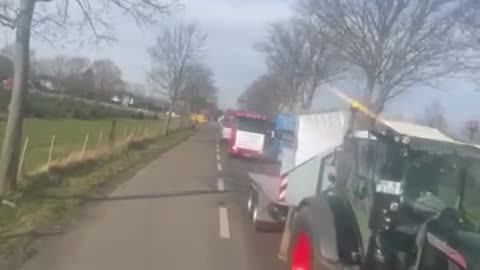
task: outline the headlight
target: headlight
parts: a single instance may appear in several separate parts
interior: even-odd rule
[[[390,205],[390,210],[394,212],[398,210],[399,206],[400,205],[396,202],[392,202]]]
[[[410,142],[410,138],[407,136],[403,136],[402,139],[402,143],[405,144],[409,144]]]

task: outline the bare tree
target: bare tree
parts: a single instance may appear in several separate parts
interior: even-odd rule
[[[243,93],[237,100],[238,105],[243,108],[270,116],[273,116],[280,111],[281,111],[284,106],[281,94],[284,87],[283,83],[284,83],[279,74],[269,73],[260,76],[249,84],[248,88]]]
[[[320,86],[331,82],[339,78],[339,76],[345,69],[344,65],[338,58],[338,51],[327,39],[320,35],[318,30],[310,19],[302,18],[304,19],[296,19],[291,23],[299,24],[302,32],[302,36],[306,45],[304,53],[304,66],[305,76],[300,89],[300,93],[302,109],[306,110],[310,109],[315,95]]]
[[[476,0],[461,0],[461,3],[457,11],[457,15],[466,32],[470,34],[480,43],[480,18],[478,15],[480,8],[480,2]]]
[[[15,48],[14,44],[7,43],[2,49],[1,47],[0,53],[8,57],[13,61],[15,57]],[[36,54],[35,50],[34,49],[30,49],[30,53],[29,54],[31,59],[35,58]]]
[[[86,70],[90,65],[91,64],[89,59],[85,57],[79,56],[72,56],[74,57],[69,57],[66,62],[67,74],[69,74],[69,76],[78,76],[85,72]]]
[[[42,2],[53,2],[46,0],[23,0],[17,1],[5,0],[0,2],[0,25],[16,30],[14,70],[13,90],[0,160],[0,193],[15,189],[23,121],[23,107],[28,84],[30,43],[30,36],[32,32],[46,41],[50,42],[55,39],[67,36],[68,30],[76,30],[80,31],[87,30],[93,34],[93,39],[88,39],[86,35],[73,35],[88,41],[114,40],[114,31],[109,13],[115,8],[120,9],[133,18],[139,25],[150,24],[156,21],[156,15],[163,14],[169,11],[174,0],[167,2],[160,0],[61,0],[46,4]],[[36,2],[40,3],[36,9]]]
[[[471,37],[459,30],[458,12],[464,1],[452,0],[437,1],[433,0],[417,1],[399,0],[366,1],[352,0],[302,0],[297,8],[304,17],[313,19],[321,35],[341,51],[341,58],[363,72],[366,83],[362,96],[372,109],[378,113],[382,111],[386,102],[404,93],[413,86],[421,84],[434,84],[438,79],[461,74],[469,69],[467,63],[478,59],[477,50],[472,50],[473,46]]]
[[[204,42],[207,36],[201,32],[195,24],[180,24],[169,28],[165,28],[161,34],[157,38],[155,43],[148,51],[150,55],[152,64],[151,70],[148,75],[150,81],[154,86],[156,90],[162,92],[168,97],[170,104],[167,116],[167,121],[164,127],[164,134],[168,135],[173,109],[186,86],[186,68],[191,65],[197,62],[202,55]]]
[[[95,75],[92,69],[93,68],[88,68],[81,76],[81,87],[76,90],[80,89],[81,96],[88,97],[94,97],[95,95]]]
[[[448,123],[445,114],[445,110],[442,104],[439,100],[434,100],[426,107],[424,113],[422,117],[419,121],[420,123],[437,129],[442,131],[446,131],[448,128]]]
[[[55,89],[59,91],[62,97],[65,91],[76,91],[79,83],[83,74],[88,68],[90,65],[89,59],[84,57],[78,56],[70,57],[62,55],[55,56],[57,57],[39,59],[33,63],[31,67],[33,74],[40,76],[45,76],[54,80],[55,85]]]
[[[266,61],[269,68],[272,72],[283,75],[285,81],[288,86],[282,96],[285,100],[285,105],[292,111],[298,103],[304,111],[311,108],[313,98],[319,86],[332,80],[342,69],[335,57],[335,51],[328,41],[318,36],[318,31],[310,21],[306,19],[293,19],[289,21],[273,24],[269,30],[269,38],[258,45],[259,50],[266,56]]]
[[[0,54],[0,81],[2,81],[4,80],[12,77],[13,73],[14,66],[12,61],[8,56]]]
[[[186,67],[186,83],[185,88],[182,92],[182,100],[187,103],[190,112],[199,113],[202,109],[206,109],[210,103],[217,104],[217,95],[218,89],[215,85],[213,77],[213,73],[211,69],[207,66],[201,63],[195,63]]]
[[[117,92],[125,91],[125,84],[122,78],[122,73],[120,68],[112,60],[108,59],[100,59],[94,61],[91,66],[91,68],[94,74],[95,85],[95,89],[97,98],[103,99],[107,98]]]
[[[302,36],[302,31],[298,25],[287,22],[280,22],[270,26],[268,39],[258,44],[258,48],[266,57],[266,61],[267,65],[271,71],[282,75],[287,85],[281,96],[286,106],[289,110],[294,110],[299,98],[300,87],[306,76],[305,56],[304,52],[307,45]]]

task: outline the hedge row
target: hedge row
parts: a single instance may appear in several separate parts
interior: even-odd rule
[[[71,118],[88,120],[86,119],[114,118],[135,118],[139,119],[156,118],[151,115],[127,110],[123,110],[103,105],[99,103],[89,103],[68,97],[64,98],[45,96],[34,93],[30,93],[27,97],[24,110],[25,116],[37,118]],[[0,90],[0,113],[7,113],[11,95],[11,91],[4,90]]]

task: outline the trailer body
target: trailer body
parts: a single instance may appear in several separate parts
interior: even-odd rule
[[[304,198],[314,195],[317,191],[329,188],[328,176],[332,174],[333,166],[331,162],[336,150],[341,144],[348,125],[349,117],[349,111],[338,111],[325,113],[302,115],[296,115],[292,120],[292,115],[282,116],[285,120],[276,122],[275,136],[281,131],[283,136],[288,131],[294,133],[285,140],[285,136],[275,137],[280,141],[277,159],[281,161],[277,171],[273,173],[250,173],[251,183],[251,189],[248,201],[249,210],[255,223],[277,225],[285,223],[290,208],[295,208]]]

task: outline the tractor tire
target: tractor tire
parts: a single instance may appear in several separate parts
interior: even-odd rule
[[[322,258],[319,251],[320,249],[317,236],[315,238],[315,227],[309,221],[308,216],[308,212],[302,209],[296,215],[293,227],[290,242],[288,256],[288,264],[289,270],[341,270],[344,268],[336,264],[335,265],[329,264]],[[330,267],[325,267],[326,264]]]

